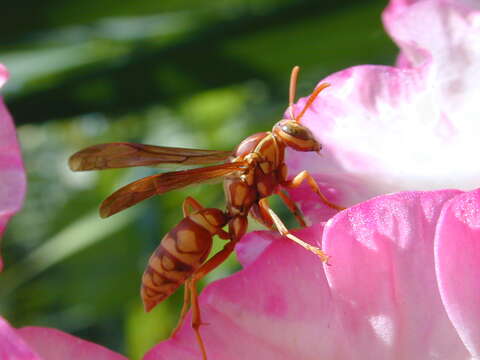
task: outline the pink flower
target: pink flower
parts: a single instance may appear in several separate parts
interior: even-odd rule
[[[0,359],[5,360],[69,360],[73,359],[78,360],[125,360],[127,359],[123,356],[105,348],[54,329],[35,327],[27,327],[16,330],[9,325],[4,319],[0,318]]]
[[[0,239],[4,231],[7,223],[11,216],[18,211],[21,206],[25,195],[26,181],[20,150],[15,133],[15,129],[10,115],[3,102],[2,98],[0,98]],[[6,68],[0,63],[0,89],[8,79],[8,73]],[[0,256],[0,272],[3,267],[3,262]]]
[[[418,1],[392,0],[383,14],[385,27],[401,50],[397,67],[369,65],[356,66],[336,73],[322,80],[333,84],[321,94],[302,120],[324,144],[323,156],[290,152],[289,163],[292,173],[307,169],[331,191],[330,198],[347,207],[380,194],[406,190],[427,190],[447,188],[473,189],[479,186],[480,166],[476,155],[480,153],[480,126],[478,104],[480,97],[480,5],[479,1],[429,0]],[[315,197],[306,196],[305,191],[300,191],[299,199],[306,213],[319,207]],[[312,221],[320,217],[323,211],[317,211],[310,216]],[[297,105],[301,109],[307,99],[302,99]]]
[[[480,3],[471,1],[423,0],[392,0],[383,15],[386,28],[402,50],[396,67],[364,65],[344,70],[325,79],[333,85],[321,94],[303,120],[324,144],[324,157],[290,152],[288,160],[292,175],[305,168],[313,173],[331,199],[340,204],[353,206],[334,215],[312,196],[307,187],[294,194],[313,225],[295,233],[301,238],[324,249],[331,257],[330,266],[322,265],[314,255],[270,232],[258,232],[247,235],[236,249],[243,270],[206,288],[200,297],[203,320],[209,324],[201,328],[210,360],[223,359],[301,360],[316,359],[472,359],[480,356],[480,191],[439,190],[449,188],[469,190],[480,184],[480,167],[477,157],[480,153],[478,103],[480,96]],[[198,359],[199,351],[188,319],[175,337],[156,346],[145,356],[145,360]],[[433,190],[385,194],[405,190]],[[296,106],[303,108],[304,98]]]
[[[348,209],[334,216],[324,227],[321,223],[300,231],[296,234],[313,244],[320,242],[331,257],[331,265],[323,267],[316,257],[290,242],[266,232],[254,233],[246,237],[237,253],[244,267],[239,273],[210,285],[201,296],[204,319],[207,323],[202,329],[210,359],[359,359],[469,359],[480,354],[480,265],[480,190],[464,194],[454,189],[430,192],[408,192],[381,196]],[[144,359],[197,359],[199,353],[192,333],[187,323],[176,337],[155,347]],[[260,244],[263,250],[253,252]]]

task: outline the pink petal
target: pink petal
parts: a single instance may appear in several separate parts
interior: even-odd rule
[[[8,71],[4,65],[2,64],[0,64],[0,88],[7,82],[9,75]]]
[[[40,355],[43,360],[69,360],[73,359],[78,360],[126,360],[127,358],[101,346],[81,339],[55,329],[36,327],[25,327],[18,330],[17,332],[31,348],[35,350]]]
[[[437,275],[443,302],[449,316],[465,345],[473,357],[480,357],[480,189],[457,197],[450,201],[444,209],[439,221],[435,246],[437,265]]]
[[[5,360],[43,360],[35,353],[31,349],[14,328],[11,327],[4,319],[0,317],[0,359]]]
[[[324,145],[322,157],[291,151],[287,159],[292,175],[307,168],[327,188],[335,189],[330,195],[336,203],[347,206],[363,201],[376,195],[404,190],[423,190],[449,188],[472,189],[479,185],[480,165],[476,156],[480,152],[478,110],[480,67],[480,12],[471,7],[474,2],[479,9],[479,2],[426,0],[422,1],[392,1],[383,16],[387,30],[403,52],[397,67],[367,65],[352,67],[325,78],[332,86],[322,92],[302,120]],[[297,195],[305,211],[310,215],[313,222],[323,218],[309,210],[318,200],[311,196]],[[295,107],[296,114],[305,105],[306,99],[301,99]]]
[[[243,237],[241,242],[237,244],[235,251],[237,259],[244,268],[254,262],[262,253],[265,249],[280,238],[280,236],[274,233],[266,231],[256,231],[247,234]],[[320,230],[319,228],[320,233],[323,232],[323,226],[321,226]]]
[[[327,276],[342,324],[350,344],[351,354],[347,359],[359,358],[354,354],[362,353],[361,359],[468,359],[468,354],[446,314],[437,287],[433,251],[435,227],[443,204],[460,192],[452,190],[434,192],[401,193],[379,197],[339,213],[325,226],[324,249],[331,257],[331,266],[326,268]]]
[[[220,359],[239,360],[249,359],[276,360],[299,359],[303,360],[324,358],[335,359],[346,351],[338,345],[342,340],[336,324],[334,306],[325,278],[322,264],[316,256],[284,238],[278,239],[273,238],[262,253],[252,257],[247,256],[248,264],[245,269],[228,278],[216,282],[207,287],[200,297],[203,320],[210,324],[201,328],[210,360]],[[175,338],[159,344],[145,356],[144,360],[177,359],[199,359],[199,351],[191,330],[188,317],[185,324]],[[315,239],[320,240],[318,229],[305,229],[298,232],[297,236],[315,243]],[[258,233],[247,235],[249,243],[259,237]],[[266,231],[261,237],[265,238],[269,236]]]
[[[16,138],[14,125],[12,119],[0,97],[0,238],[8,221],[13,214],[19,210],[25,196],[26,182],[25,174],[19,146]],[[7,79],[7,73],[5,67],[0,66],[0,87]],[[0,272],[3,265],[0,257]]]
[[[387,31],[401,50],[403,55],[410,61],[413,66],[422,64],[425,60],[432,60],[433,64],[438,70],[443,71],[442,66],[449,66],[448,72],[455,72],[453,77],[442,74],[436,75],[451,80],[460,77],[464,77],[464,72],[475,71],[474,64],[469,61],[468,55],[478,56],[478,50],[474,45],[479,29],[478,19],[480,7],[480,3],[475,0],[471,1],[463,0],[425,0],[419,1],[391,0],[383,15],[384,23]],[[454,49],[458,51],[448,51]]]
[[[323,235],[324,248],[331,257],[329,266],[324,269],[314,256],[287,240],[269,236],[267,232],[250,234],[241,246],[240,260],[247,265],[243,271],[208,286],[200,297],[203,320],[211,325],[201,327],[210,359],[313,359],[324,358],[341,360],[354,359],[470,359],[469,354],[445,310],[438,288],[435,268],[434,245],[435,234],[442,208],[447,204],[465,196],[453,189],[433,192],[402,193],[378,197],[339,213],[328,222]],[[158,345],[145,356],[144,360],[178,359],[197,359],[200,353],[188,320],[176,337]],[[316,245],[322,233],[321,225],[302,230],[297,236]],[[459,264],[454,262],[449,277],[453,279],[466,278],[467,283],[478,279],[478,273],[468,275],[453,273]],[[468,311],[472,333],[478,333],[478,312]],[[475,225],[480,228],[480,207],[475,209]],[[470,306],[479,297],[480,285],[472,294]],[[467,246],[466,251],[474,259],[479,250]],[[258,238],[262,251],[257,252],[255,242]],[[474,266],[473,261],[467,261],[465,269]],[[480,205],[480,192],[476,201],[476,206]],[[459,294],[456,287],[450,294]]]

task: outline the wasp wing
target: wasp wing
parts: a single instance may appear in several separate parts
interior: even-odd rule
[[[127,185],[121,188],[104,200],[100,207],[100,217],[105,218],[132,206],[152,196],[161,194],[190,185],[205,182],[212,179],[225,176],[245,168],[246,162],[233,162],[218,165],[194,169],[164,173],[143,178]]]
[[[193,149],[157,146],[133,143],[120,142],[118,143],[112,143],[100,144],[88,147],[72,155],[69,160],[69,165],[72,171],[100,170],[105,169],[155,165],[164,163],[192,165],[197,164],[206,164],[218,162],[226,160],[232,153],[231,151],[224,151]]]

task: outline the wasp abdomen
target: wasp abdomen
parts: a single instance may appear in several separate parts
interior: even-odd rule
[[[190,219],[186,216],[177,226],[164,236],[160,244],[150,258],[142,279],[141,294],[145,309],[148,312],[159,303],[170,296],[179,286],[185,282],[188,278],[207,258],[212,246],[212,234],[206,229]]]

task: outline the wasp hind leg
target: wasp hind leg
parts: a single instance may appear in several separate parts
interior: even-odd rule
[[[207,360],[206,348],[200,332],[200,326],[206,324],[202,322],[201,313],[196,285],[197,281],[201,279],[224,262],[233,251],[235,246],[235,241],[228,241],[222,250],[217,253],[194,272],[186,285],[189,289],[190,298],[192,313],[192,322],[191,324],[196,336],[202,355],[202,360]]]
[[[189,280],[187,280],[184,285],[184,296],[183,303],[180,315],[177,324],[171,333],[171,337],[174,337],[178,331],[181,327],[188,312],[190,305],[190,295]]]

